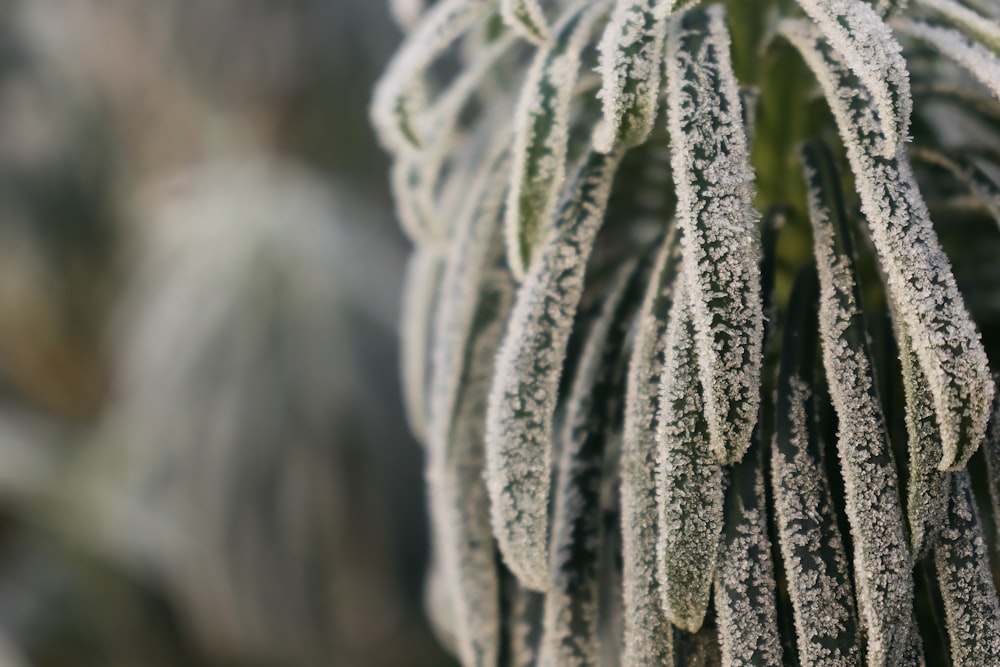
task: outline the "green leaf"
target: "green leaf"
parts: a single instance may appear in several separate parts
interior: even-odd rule
[[[965,470],[953,474],[948,512],[948,524],[942,531],[935,549],[935,564],[946,614],[953,664],[957,667],[967,667],[1000,664],[1000,607],[988,557],[988,550],[980,522],[969,476]]]
[[[514,126],[511,183],[507,204],[506,229],[508,260],[515,277],[522,278],[533,260],[536,248],[551,227],[560,187],[563,183],[568,147],[570,120],[570,104],[579,73],[582,52],[587,45],[595,24],[606,12],[606,2],[583,3],[566,14],[557,26],[554,39],[538,52],[523,84]]]
[[[763,325],[759,268],[761,250],[758,228],[759,214],[753,209],[754,178],[749,159],[739,88],[732,70],[729,38],[721,5],[687,11],[672,20],[667,41],[668,119],[672,145],[672,165],[678,198],[677,219],[681,234],[686,279],[689,284],[701,382],[713,456],[721,463],[737,462],[748,447],[759,407]]]
[[[658,455],[656,473],[657,500],[659,508],[657,557],[660,564],[659,579],[665,612],[675,625],[690,632],[696,632],[701,626],[708,607],[711,587],[716,570],[723,517],[722,467],[712,455],[702,396],[695,344],[694,313],[686,274],[682,266],[666,336],[666,345],[661,381],[660,414],[657,427]]]
[[[834,665],[848,667],[862,664],[861,645],[850,567],[821,453],[812,406],[815,392],[813,380],[817,342],[817,310],[818,286],[815,268],[809,267],[801,272],[794,286],[789,304],[777,381],[775,412],[775,432],[771,454],[775,512],[779,540],[795,622],[799,659],[803,665]]]
[[[555,225],[551,229],[519,290],[499,356],[487,413],[487,481],[490,494],[492,523],[504,560],[523,585],[541,592],[552,588],[548,566],[549,496],[552,461],[552,425],[569,337],[582,292],[585,267],[601,224],[620,155],[592,152],[587,156],[572,184]]]

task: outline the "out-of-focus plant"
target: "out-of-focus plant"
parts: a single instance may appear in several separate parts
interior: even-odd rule
[[[735,0],[719,3],[664,0],[441,0],[423,13],[375,89],[371,117],[393,159],[392,180],[400,222],[415,244],[404,296],[404,377],[412,429],[425,445],[435,560],[428,582],[428,605],[443,639],[466,665],[849,665],[1000,665],[1000,614],[981,514],[969,462],[986,459],[994,521],[1000,481],[1000,433],[987,433],[995,392],[987,351],[996,352],[996,258],[1000,204],[1000,9],[982,0]]]

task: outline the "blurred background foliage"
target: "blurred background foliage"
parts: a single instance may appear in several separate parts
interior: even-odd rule
[[[367,665],[451,665],[428,631],[420,609],[426,552],[420,457],[402,422],[397,385],[395,324],[404,245],[388,207],[384,160],[369,131],[366,112],[372,82],[400,36],[383,3],[369,0],[0,0],[0,667]]]

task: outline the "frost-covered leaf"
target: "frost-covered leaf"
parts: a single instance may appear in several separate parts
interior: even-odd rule
[[[962,468],[983,439],[994,387],[989,374],[987,357],[978,332],[967,311],[952,274],[950,263],[940,246],[905,152],[901,149],[894,159],[876,158],[881,132],[867,93],[824,40],[802,21],[784,21],[778,29],[796,46],[820,82],[844,140],[874,246],[888,281],[888,292],[910,337],[921,369],[930,384],[943,444],[942,469]]]
[[[967,187],[970,193],[996,221],[1000,226],[1000,184],[982,169],[975,161],[957,153],[951,153],[920,147],[913,147],[909,150],[911,157],[924,163],[945,169],[949,172],[959,181]]]
[[[932,10],[961,31],[972,41],[981,43],[996,52],[1000,52],[1000,21],[989,18],[966,6],[954,0],[917,0],[918,4]]]
[[[584,271],[602,220],[620,154],[588,153],[568,192],[563,207],[520,288],[497,363],[487,415],[487,474],[493,528],[506,563],[523,585],[538,591],[552,588],[548,570],[549,497],[553,419],[569,336],[582,292]]]
[[[763,327],[759,269],[760,243],[757,227],[759,216],[753,207],[754,179],[749,160],[738,85],[732,70],[729,37],[721,4],[686,12],[671,20],[667,41],[668,117],[672,145],[672,164],[678,197],[677,218],[682,237],[684,268],[690,288],[701,383],[712,454],[724,464],[738,460],[749,446],[760,401],[760,375]]]
[[[495,243],[503,237],[498,233],[506,183],[494,176],[509,163],[508,152],[504,151],[485,162],[484,168],[470,188],[471,194],[452,231],[439,288],[437,305],[435,310],[429,395],[429,421],[428,442],[434,452],[444,452],[450,439],[458,396],[463,387],[463,377],[466,371],[468,350],[483,289],[481,282],[489,266],[488,259],[494,255]]]
[[[695,339],[694,316],[685,267],[681,266],[675,291],[675,300],[667,327],[664,361],[661,376],[660,412],[657,422],[658,454],[656,472],[659,540],[657,544],[658,574],[665,612],[676,626],[694,633],[701,627],[709,602],[709,595],[716,568],[723,517],[722,469],[712,454],[702,398]]]
[[[968,70],[973,76],[990,89],[995,97],[1000,98],[1000,56],[984,46],[971,40],[959,31],[922,21],[904,20],[896,20],[893,25],[898,29],[927,43]]]
[[[417,126],[417,117],[427,105],[425,79],[427,68],[462,35],[477,22],[486,17],[495,7],[496,0],[442,0],[428,10],[416,29],[410,33],[392,59],[376,86],[371,109],[372,122],[387,149],[397,151],[407,146],[421,146],[424,140]]]
[[[549,39],[550,31],[543,11],[537,0],[501,0],[501,13],[506,24],[526,38],[537,43],[542,43]]]
[[[483,474],[485,454],[483,420],[496,357],[515,292],[515,285],[505,266],[500,219],[504,183],[485,178],[464,220],[459,222],[445,266],[436,320],[429,435],[428,479],[432,521],[440,535],[436,548],[443,576],[452,580],[448,588],[451,595],[457,651],[466,665],[496,664],[499,656],[500,636],[499,582],[492,531],[489,520],[489,504]],[[506,161],[505,154],[490,164]]]
[[[935,564],[946,614],[952,661],[955,667],[975,667],[1000,664],[1000,607],[988,557],[988,549],[981,525],[969,475],[965,470],[953,473],[948,511],[948,523],[942,530],[935,551]]]
[[[599,46],[602,88],[599,94],[603,108],[603,119],[595,131],[594,144],[598,150],[611,151],[616,145],[633,146],[644,142],[652,130],[656,115],[661,91],[662,55],[669,16],[676,0],[617,0],[610,21],[605,30]]]
[[[540,664],[547,667],[583,667],[598,664],[599,577],[605,542],[601,498],[611,424],[622,382],[617,363],[627,330],[624,324],[631,299],[626,298],[630,282],[635,283],[636,262],[630,262],[620,269],[588,325],[569,394],[561,436],[561,449],[554,506],[551,565],[554,588],[547,594]]]
[[[906,404],[906,425],[908,436],[909,464],[909,478],[907,488],[907,512],[910,529],[910,543],[914,561],[922,558],[933,544],[939,530],[945,522],[950,484],[947,473],[937,469],[942,454],[939,429],[928,384],[912,351],[912,343],[902,323],[895,317]]]
[[[579,4],[559,22],[554,39],[537,53],[523,86],[514,123],[513,156],[510,192],[508,196],[506,219],[508,260],[515,276],[521,278],[528,269],[536,249],[550,226],[564,176],[570,127],[570,102],[579,74],[582,52],[587,45],[595,23],[607,9],[605,1]]]
[[[825,198],[832,190],[833,168],[817,170],[820,156],[807,158],[805,168],[809,192],[809,210],[820,282],[820,329],[824,362],[832,401],[839,421],[837,445],[845,489],[845,504],[853,541],[856,588],[860,613],[868,642],[869,665],[898,665],[913,646],[913,583],[910,573],[910,556],[905,529],[896,470],[883,413],[877,393],[878,386],[862,313],[851,240],[843,210]]]
[[[715,583],[715,604],[723,664],[733,667],[782,664],[782,650],[776,602],[776,584],[768,528],[768,517],[762,455],[759,443],[755,443],[741,462],[735,465],[731,472],[731,482],[726,493],[724,530],[719,550],[719,563]]]
[[[862,0],[798,0],[799,4],[815,23],[838,55],[870,93],[881,130],[875,155],[893,158],[907,135],[912,107],[909,85],[909,76],[901,47],[886,24],[872,6]]]
[[[677,268],[679,237],[676,227],[671,227],[657,258],[644,302],[638,316],[627,380],[621,467],[621,517],[623,548],[624,628],[624,666],[631,667],[673,663],[672,625],[663,611],[658,579],[656,549],[658,535],[655,475],[657,455],[656,438],[660,379],[666,347],[666,332]]]
[[[408,262],[402,299],[403,309],[401,320],[401,361],[404,402],[410,430],[418,440],[426,443],[428,430],[429,410],[427,395],[430,379],[429,357],[431,353],[430,346],[432,338],[433,317],[438,289],[443,271],[444,261],[442,248],[432,245],[416,248]]]
[[[810,268],[801,274],[794,287],[789,303],[777,384],[775,427],[771,461],[777,529],[794,617],[799,661],[803,667],[849,667],[861,664],[860,638],[850,568],[819,446],[813,412],[813,384],[817,339],[816,302],[818,295],[815,270]]]
[[[989,427],[984,442],[984,455],[988,479],[988,485],[995,531],[998,537],[995,547],[996,553],[1000,556],[1000,394],[994,400]]]

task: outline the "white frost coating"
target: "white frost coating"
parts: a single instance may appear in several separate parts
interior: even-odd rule
[[[715,587],[715,605],[723,666],[732,667],[779,666],[783,664],[776,600],[776,584],[769,537],[764,477],[759,449],[755,448],[738,467],[751,466],[751,470],[733,471],[733,475],[744,474],[753,475],[752,503],[747,503],[742,495],[733,503],[727,502],[727,511],[738,509],[735,517],[727,516],[726,534],[721,541]],[[729,493],[740,493],[731,486]]]
[[[977,667],[1000,664],[1000,607],[989,562],[987,545],[981,526],[968,472],[954,472],[949,507],[949,523],[942,531],[935,552],[935,561],[947,622],[953,664],[957,667]]]
[[[846,65],[870,92],[883,132],[878,137],[877,154],[890,159],[895,156],[902,142],[906,141],[912,109],[908,72],[902,49],[889,28],[872,6],[863,0],[798,0],[799,4],[815,23]]]
[[[881,135],[865,89],[857,85],[846,68],[807,24],[799,21],[783,21],[778,30],[797,47],[819,80],[845,143],[871,236],[888,282],[888,290],[910,335],[921,368],[930,385],[942,438],[943,459],[938,466],[943,469],[962,468],[983,439],[994,389],[985,352],[979,334],[966,309],[954,279],[949,262],[938,241],[910,165],[902,149],[892,161],[873,157]]]
[[[544,594],[531,591],[517,586],[512,594],[513,598],[509,624],[511,667],[536,667],[538,656],[545,600]]]
[[[658,511],[657,573],[665,612],[674,624],[689,632],[696,632],[702,626],[716,569],[723,516],[722,468],[712,456],[704,413],[695,346],[694,315],[689,293],[687,277],[682,266],[675,290],[675,301],[667,327],[665,355],[661,378],[660,413],[657,422],[656,496]]]
[[[550,226],[565,173],[570,119],[570,103],[579,74],[581,55],[588,42],[595,22],[605,10],[607,2],[598,1],[593,4],[583,3],[567,14],[557,27],[554,42],[539,50],[523,84],[514,122],[513,157],[506,215],[506,235],[508,258],[512,271],[517,279],[522,279],[531,261],[536,247]]]
[[[926,42],[968,70],[973,76],[990,89],[995,97],[1000,98],[1000,57],[981,44],[972,41],[957,30],[933,25],[921,21],[899,20],[892,24],[898,29]]]
[[[506,24],[525,38],[537,43],[542,43],[550,39],[550,31],[543,11],[537,0],[501,0],[501,14]]]
[[[481,293],[480,281],[493,245],[498,238],[500,217],[506,188],[504,181],[495,177],[496,170],[502,170],[507,163],[507,155],[504,151],[500,156],[487,156],[482,169],[471,185],[467,204],[459,215],[450,241],[442,275],[435,314],[428,405],[428,446],[432,452],[444,452],[449,441],[456,406],[466,364],[466,354]]]
[[[553,418],[568,341],[583,288],[584,270],[603,218],[620,155],[588,154],[562,209],[519,290],[497,364],[487,414],[487,480],[491,503],[491,519],[500,549],[509,568],[526,588],[543,591],[552,587],[548,569],[548,518]]]
[[[676,186],[678,224],[681,231],[685,273],[690,287],[699,365],[712,453],[722,464],[737,461],[748,448],[759,408],[763,326],[759,265],[761,250],[757,223],[760,216],[753,208],[754,176],[750,165],[738,84],[731,67],[730,41],[721,4],[684,13],[671,20],[667,43],[668,117],[672,146],[672,164]]]
[[[661,595],[657,578],[657,507],[655,486],[657,412],[659,405],[659,384],[666,346],[666,328],[676,268],[677,232],[674,226],[665,240],[657,258],[644,301],[637,317],[636,331],[627,377],[621,465],[621,522],[623,547],[624,647],[623,666],[628,667],[644,667],[648,665],[673,664],[672,625],[662,610]]]
[[[477,221],[463,245],[480,258],[481,270],[463,274],[458,279],[471,284],[476,291],[472,304],[475,326],[469,321],[466,336],[453,342],[464,363],[462,386],[441,437],[446,440],[430,448],[428,476],[432,518],[438,538],[436,550],[441,568],[440,576],[448,579],[457,653],[466,665],[495,665],[499,658],[500,637],[499,578],[489,514],[489,502],[483,475],[485,459],[483,414],[486,408],[496,354],[501,342],[515,290],[513,281],[504,267],[496,209],[486,221]],[[492,252],[480,254],[479,247],[492,241]],[[450,265],[445,272],[446,279],[450,274]]]
[[[542,642],[539,657],[539,667],[586,667],[598,664],[599,577],[605,541],[601,503],[602,472],[605,468],[606,439],[610,431],[603,396],[595,398],[595,392],[609,389],[608,346],[616,344],[618,336],[612,327],[621,326],[618,309],[637,263],[632,261],[618,270],[598,313],[589,324],[566,405],[566,414],[560,438],[561,448],[552,535],[551,565],[555,586],[546,596]]]
[[[387,150],[396,152],[408,145],[420,146],[423,140],[416,125],[416,117],[425,105],[423,83],[427,68],[457,39],[478,21],[484,18],[495,6],[497,0],[441,0],[430,9],[413,32],[409,34],[390,62],[375,88],[371,110],[371,120]]]
[[[603,118],[595,130],[594,143],[596,149],[607,152],[619,144],[633,146],[642,143],[649,136],[655,121],[661,89],[662,53],[667,27],[667,20],[674,5],[674,0],[617,0],[610,23],[606,27],[599,46],[602,87],[598,97],[602,100]]]
[[[857,289],[852,257],[838,256],[829,212],[818,202],[816,190],[811,188],[809,200],[815,253],[820,281],[820,328],[823,358],[832,400],[838,419],[838,452],[845,486],[846,510],[853,540],[856,587],[861,618],[867,635],[868,663],[871,667],[899,664],[911,644],[913,609],[913,582],[910,573],[911,560],[905,533],[896,472],[881,406],[877,399],[875,377],[869,354],[863,319],[856,297]]]
[[[906,401],[906,426],[908,437],[909,463],[909,478],[907,486],[907,512],[910,529],[911,552],[915,561],[921,558],[929,549],[936,537],[938,531],[945,523],[950,485],[947,473],[941,471],[936,467],[942,456],[939,429],[933,407],[933,399],[926,380],[912,351],[912,343],[900,319],[893,308],[893,319],[897,332],[904,390]]]
[[[401,361],[404,401],[409,427],[415,438],[427,445],[429,407],[426,398],[429,381],[429,364],[431,333],[436,296],[444,263],[443,250],[434,244],[417,247],[409,259],[403,286],[401,324]]]
[[[850,585],[850,565],[837,523],[829,485],[821,463],[809,448],[810,426],[806,406],[813,396],[809,384],[796,374],[790,378],[790,414],[779,418],[787,418],[791,424],[790,455],[781,451],[776,437],[772,450],[772,473],[778,534],[794,616],[799,660],[802,667],[856,667],[862,663],[853,591]]]
[[[992,20],[953,0],[917,0],[919,4],[938,13],[944,18],[965,33],[971,40],[980,42],[995,51],[1000,51],[1000,21]]]

